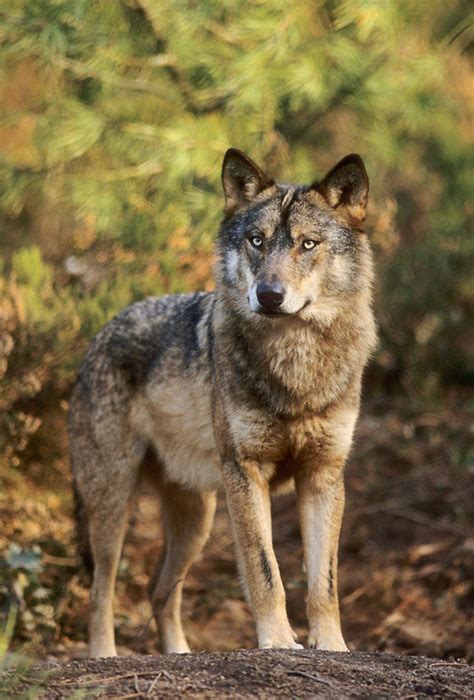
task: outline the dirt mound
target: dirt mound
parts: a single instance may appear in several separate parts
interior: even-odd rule
[[[345,698],[461,698],[472,697],[474,693],[474,675],[471,668],[465,663],[441,661],[425,657],[399,656],[381,653],[362,653],[340,654],[327,652],[274,650],[256,651],[241,650],[236,652],[157,656],[135,656],[96,660],[73,661],[63,666],[55,663],[48,663],[32,668],[16,687],[8,689],[11,697],[26,695],[33,690],[34,694],[46,699],[68,698],[77,692],[79,697],[130,698],[240,698],[247,697],[270,698],[319,697],[340,699]],[[8,681],[7,673],[3,681]]]

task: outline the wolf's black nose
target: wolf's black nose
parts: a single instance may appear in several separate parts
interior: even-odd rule
[[[272,282],[271,284],[264,282],[260,282],[257,287],[256,291],[256,295],[259,303],[265,311],[270,312],[276,311],[283,301],[285,292],[283,285],[279,282]]]

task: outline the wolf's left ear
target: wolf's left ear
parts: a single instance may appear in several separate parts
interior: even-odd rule
[[[255,163],[242,152],[236,149],[231,148],[226,152],[223,163],[222,172],[222,180],[225,198],[225,215],[230,216],[243,207],[247,205],[261,192],[274,184],[274,180],[270,179]]]
[[[356,226],[364,221],[367,203],[369,186],[368,177],[362,160],[358,154],[350,154],[336,164],[320,183],[315,183],[312,187],[317,190],[333,209],[339,208],[346,214],[350,222]]]

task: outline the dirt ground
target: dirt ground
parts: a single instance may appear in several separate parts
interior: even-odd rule
[[[52,664],[36,667],[29,671],[26,679],[9,686],[8,676],[4,676],[5,689],[13,698],[34,691],[36,697],[51,700],[71,697],[74,693],[83,694],[78,697],[124,698],[277,698],[404,698],[468,698],[474,695],[474,672],[466,663],[447,662],[421,657],[407,656],[403,657],[380,653],[361,653],[343,654],[308,651],[265,650],[164,656],[159,657],[139,656],[97,660],[74,661],[62,667]]]
[[[367,697],[465,697],[465,666],[454,665],[454,660],[474,658],[473,617],[474,558],[472,452],[473,403],[458,394],[432,409],[395,397],[365,404],[346,473],[347,499],[340,553],[340,588],[342,625],[350,649],[431,656],[431,660],[364,654],[336,657],[312,652],[267,654],[205,655],[182,658],[125,658],[104,662],[106,697],[145,697],[153,681],[153,696],[198,693],[202,677],[210,697],[237,696],[237,683],[262,697],[286,696]],[[96,683],[99,672],[96,662],[85,661],[88,584],[76,558],[63,417],[55,415],[45,427],[58,437],[59,457],[37,447],[39,456],[26,471],[8,475],[0,499],[0,613],[16,603],[18,611],[12,647],[38,661],[69,663],[64,669],[53,669],[54,685],[45,697],[65,697],[82,683]],[[221,496],[214,530],[202,558],[193,568],[185,585],[184,606],[185,627],[192,650],[218,652],[254,648],[256,640],[251,617],[240,589],[227,513]],[[127,537],[117,583],[116,622],[118,649],[122,656],[157,654],[157,634],[147,597],[147,583],[159,554],[161,540],[158,505],[152,495],[145,493],[139,500]],[[289,617],[303,644],[306,640],[305,578],[302,566],[302,550],[293,495],[274,499],[274,541],[287,593]],[[123,686],[115,687],[116,675],[123,675]],[[171,681],[166,675],[177,670]]]

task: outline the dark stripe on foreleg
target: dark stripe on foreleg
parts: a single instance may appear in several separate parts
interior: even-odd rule
[[[334,560],[332,556],[331,556],[329,564],[328,581],[328,593],[331,597],[334,593],[334,571],[333,573],[334,565]]]
[[[260,561],[263,573],[268,587],[273,588],[273,578],[270,564],[267,557],[266,553],[263,546],[260,551]]]

